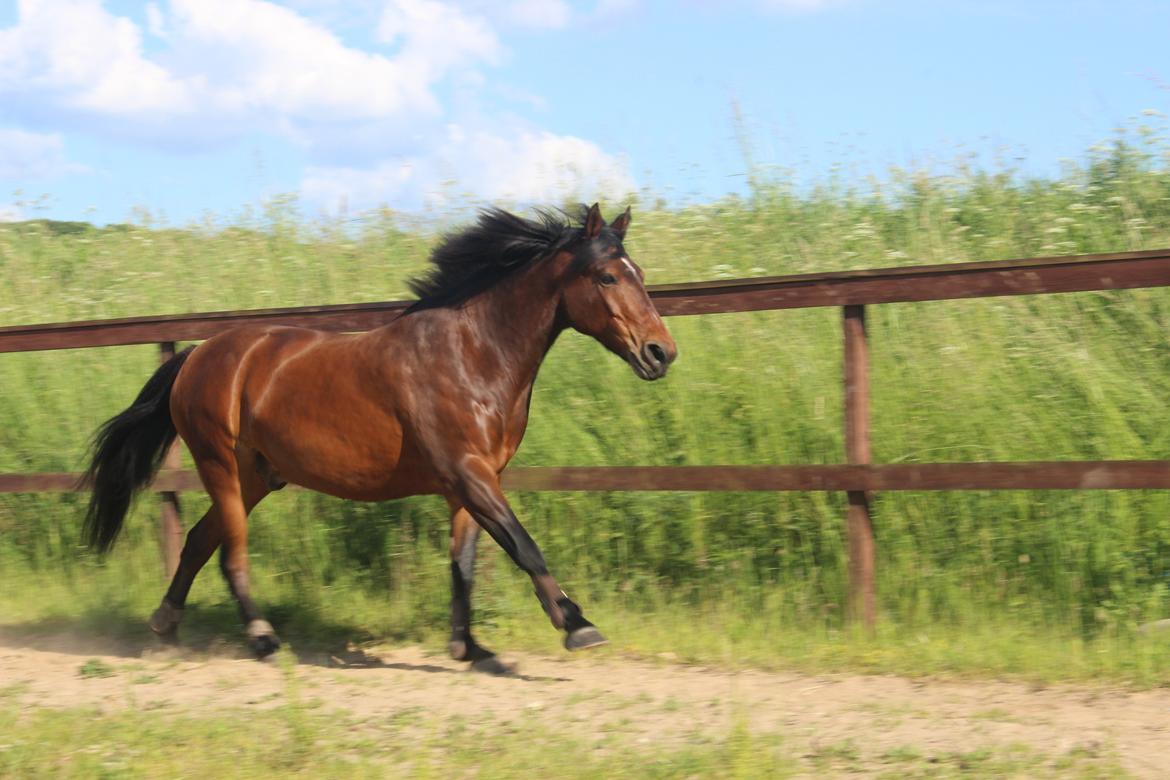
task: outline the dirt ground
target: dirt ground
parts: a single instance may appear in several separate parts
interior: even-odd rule
[[[1170,690],[1136,691],[1067,686],[1039,687],[1013,682],[912,680],[888,676],[828,675],[741,671],[585,655],[550,657],[509,653],[517,670],[510,676],[483,675],[416,646],[301,658],[294,670],[301,695],[325,711],[337,710],[359,718],[421,711],[430,716],[477,716],[507,720],[534,710],[584,738],[610,732],[618,722],[631,743],[678,744],[705,737],[723,738],[737,721],[758,733],[779,733],[794,750],[817,751],[846,743],[857,755],[862,775],[890,751],[913,750],[924,757],[1020,744],[1049,756],[1079,751],[1112,754],[1134,777],[1170,777]],[[217,652],[129,648],[69,637],[22,639],[0,636],[0,686],[21,708],[95,706],[104,710],[148,706],[176,712],[212,713],[219,708],[262,709],[279,705],[287,682],[281,667],[238,657],[238,649]],[[82,667],[96,658],[107,667],[106,676],[82,673]]]

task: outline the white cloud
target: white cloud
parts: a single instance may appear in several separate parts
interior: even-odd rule
[[[17,23],[0,31],[0,101],[11,118],[184,150],[257,133],[279,135],[296,143],[309,161],[302,180],[306,197],[332,207],[344,200],[356,208],[382,202],[423,204],[465,196],[494,200],[554,202],[575,195],[621,195],[634,189],[626,164],[585,139],[556,135],[495,115],[469,119],[467,105],[453,112],[442,104],[440,87],[451,84],[477,94],[486,81],[479,69],[499,63],[506,55],[496,27],[560,28],[571,22],[572,10],[566,0],[510,0],[506,3],[381,0],[375,34],[382,47],[368,51],[349,45],[318,20],[268,0],[164,0],[143,4],[143,24],[109,10],[101,0],[19,0]],[[0,130],[0,145],[28,150],[26,159],[0,147],[0,177],[46,175],[44,171],[69,171],[60,136]],[[302,0],[301,7],[330,8],[328,0]]]
[[[19,0],[19,24],[0,31],[0,92],[32,94],[69,109],[119,114],[131,114],[147,111],[184,112],[192,108],[189,86],[143,56],[140,30],[131,20],[110,15],[97,0]]]
[[[385,160],[372,167],[310,166],[301,183],[301,191],[307,199],[332,210],[347,210],[350,206],[360,209],[398,201],[405,195],[414,175],[413,164],[410,159]]]
[[[62,136],[58,134],[36,134],[13,128],[0,128],[0,179],[21,180],[51,177],[70,172],[81,172],[83,167],[67,163]]]
[[[435,81],[454,68],[478,62],[496,63],[503,51],[494,32],[484,19],[465,13],[455,6],[435,0],[390,0],[385,7],[378,28],[379,41],[391,45],[401,45],[398,59],[407,68],[428,81]]]
[[[161,54],[146,56],[142,29],[130,19],[108,12],[99,0],[20,0],[17,25],[0,30],[0,93],[21,95],[59,113],[162,124],[208,118],[222,134],[231,124],[242,132],[274,118],[295,124],[381,118],[409,112],[437,113],[440,107],[430,89],[453,70],[497,61],[503,49],[486,22],[436,0],[393,0],[386,7],[381,26],[385,37],[401,44],[395,57],[349,47],[328,29],[283,6],[263,0],[170,0],[165,10],[153,2],[145,7],[149,33],[169,45]]]
[[[528,203],[555,203],[571,198],[619,197],[637,189],[625,162],[584,139],[525,129],[502,131],[469,130],[457,125],[450,125],[442,142],[422,155],[386,159],[371,168],[316,166],[308,170],[301,187],[306,198],[332,210],[343,207],[362,209],[385,203],[399,208],[440,207],[474,198],[495,202]]]
[[[417,70],[383,56],[347,47],[333,33],[284,7],[260,0],[172,0],[170,4],[172,36],[176,39],[175,52],[185,70],[193,71],[204,84],[207,106],[229,115],[273,114],[289,120],[325,118],[332,121],[379,117],[407,110],[435,110],[435,104],[427,89],[430,82]]]
[[[157,37],[165,39],[168,37],[166,29],[165,18],[159,6],[154,1],[146,4],[147,23],[147,27],[150,33]]]
[[[14,204],[6,204],[0,203],[0,223],[21,221],[25,219],[25,215],[20,207]]]
[[[572,196],[593,197],[603,194],[614,197],[631,193],[635,188],[625,162],[606,153],[593,143],[577,137],[556,135],[548,132],[527,132],[516,136],[503,137],[480,133],[459,140],[469,145],[472,154],[481,167],[477,192],[486,199],[526,202],[555,202]]]

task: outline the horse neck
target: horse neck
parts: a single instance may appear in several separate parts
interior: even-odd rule
[[[534,382],[541,363],[563,328],[558,319],[558,300],[555,281],[557,263],[551,259],[536,264],[483,293],[463,311],[473,320],[472,332],[478,342],[476,351],[483,357],[479,361],[483,382],[506,385],[514,395],[527,392]]]

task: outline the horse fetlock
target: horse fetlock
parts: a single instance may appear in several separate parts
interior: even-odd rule
[[[533,582],[536,595],[541,605],[553,624],[558,630],[564,628],[566,616],[562,606],[562,602],[573,604],[552,577],[547,574],[533,577]]]
[[[175,633],[182,619],[184,610],[173,606],[164,599],[153,613],[148,622],[150,628],[157,636],[169,637]]]
[[[564,628],[565,622],[565,615],[561,607],[559,606],[558,601],[548,598],[537,589],[537,595],[544,610],[555,628],[559,630]]]
[[[248,622],[246,629],[246,633],[249,639],[256,639],[264,636],[275,635],[275,631],[271,624],[266,620],[262,619],[255,619]]]
[[[568,632],[572,632],[580,628],[594,625],[584,618],[580,607],[570,599],[562,594],[562,597],[555,602],[561,611],[563,618],[563,625],[557,627],[562,628]]]

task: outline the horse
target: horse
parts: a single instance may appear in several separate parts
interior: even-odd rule
[[[102,554],[113,546],[135,494],[150,484],[177,435],[186,443],[212,506],[188,533],[173,580],[147,624],[159,637],[174,643],[192,581],[218,547],[222,573],[238,605],[251,651],[261,660],[279,649],[280,639],[252,598],[249,577],[247,517],[264,496],[290,483],[349,500],[380,501],[422,494],[440,494],[450,507],[451,606],[449,654],[458,661],[491,662],[496,656],[473,639],[471,601],[477,538],[482,528],[531,579],[539,602],[569,651],[596,646],[608,641],[550,574],[541,550],[516,517],[501,488],[500,477],[525,435],[534,383],[544,357],[562,332],[570,328],[589,336],[626,361],[639,378],[650,381],[664,377],[678,349],[645,290],[643,272],[622,246],[632,216],[629,208],[608,225],[596,203],[576,216],[541,209],[530,219],[496,208],[482,209],[472,226],[445,235],[431,254],[429,271],[409,282],[418,299],[388,325],[360,334],[344,334],[287,326],[247,325],[227,330],[175,355],[153,374],[130,406],[98,428],[85,478],[92,491],[83,528],[85,542]]]

